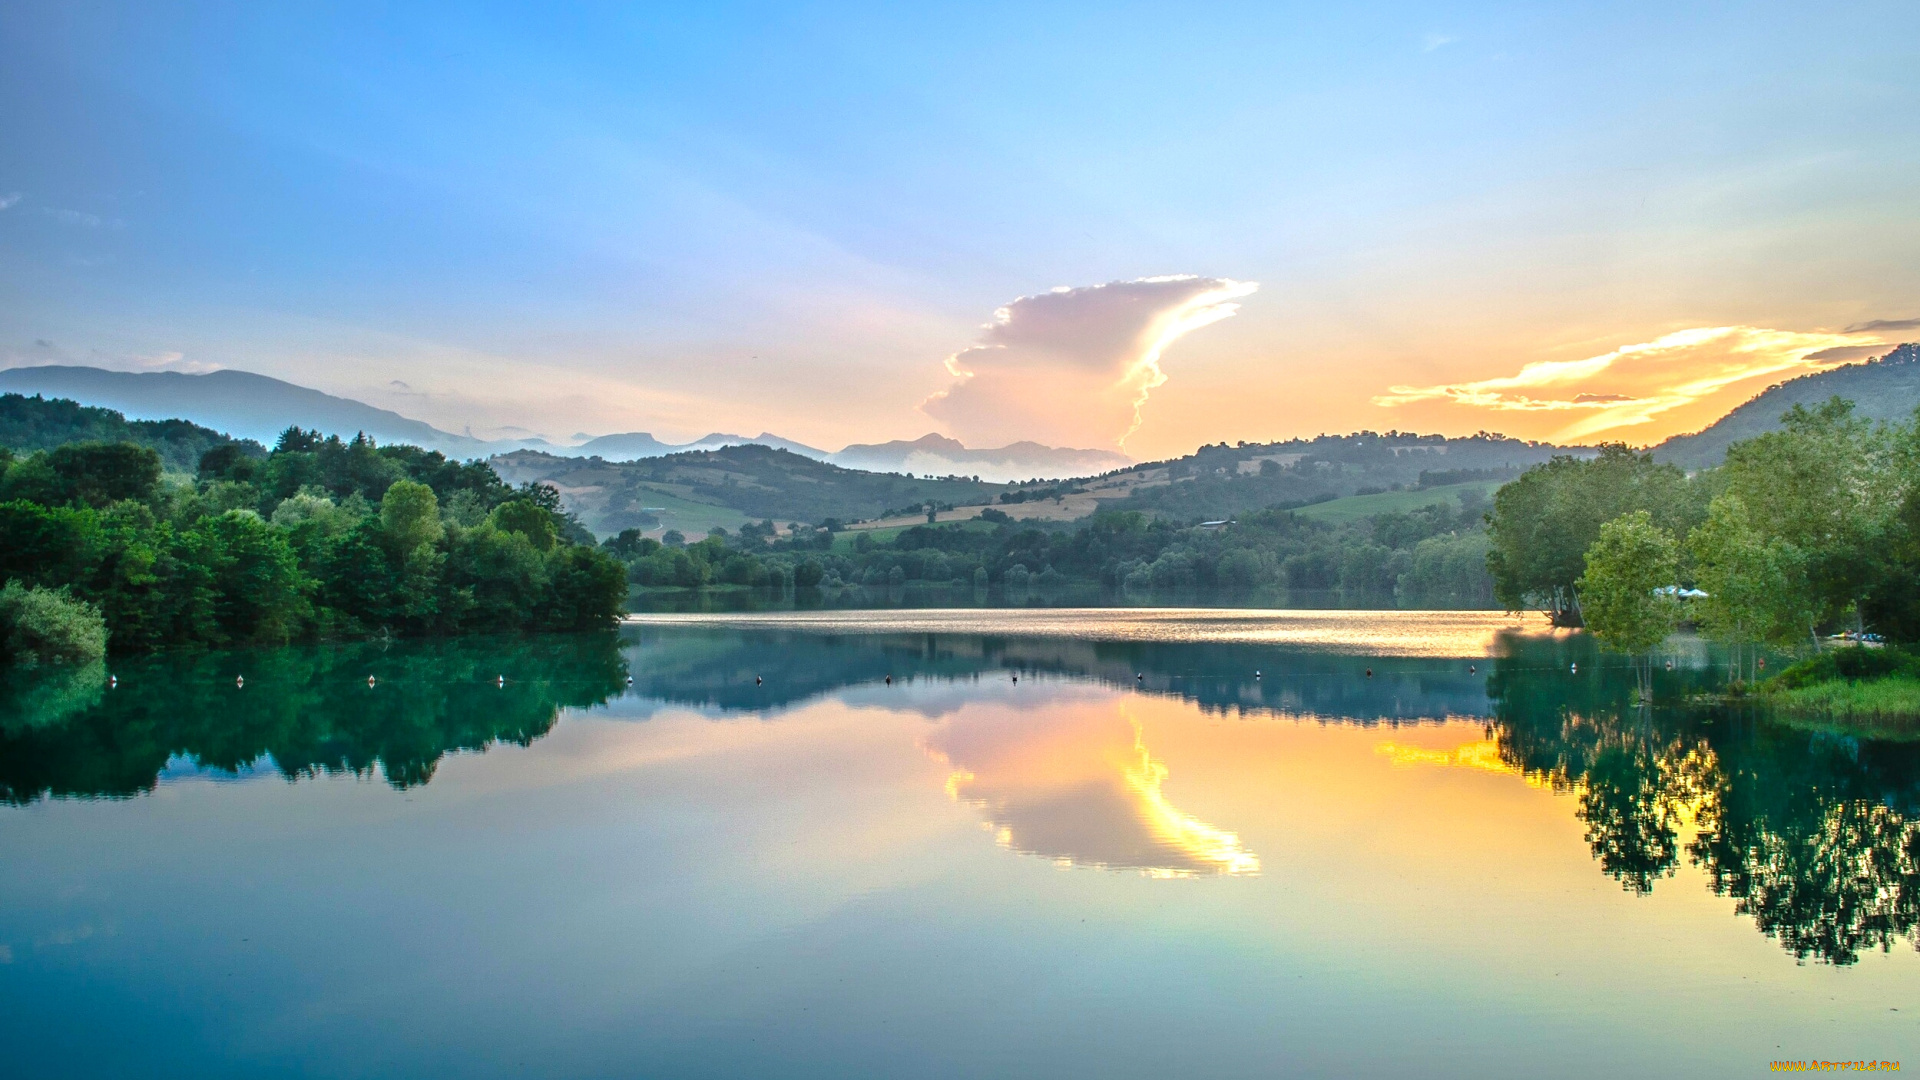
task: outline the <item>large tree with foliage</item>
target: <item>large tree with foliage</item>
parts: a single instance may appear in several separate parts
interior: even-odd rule
[[[1819,609],[1809,585],[1805,552],[1779,536],[1769,536],[1757,526],[1743,498],[1730,491],[1712,500],[1706,521],[1688,536],[1687,547],[1693,559],[1696,584],[1709,595],[1694,602],[1698,623],[1710,637],[1734,647],[1737,665],[1741,647],[1758,643],[1782,644],[1808,638]]]
[[[1680,601],[1662,589],[1674,583],[1678,565],[1678,547],[1671,534],[1654,524],[1648,511],[1636,510],[1603,524],[1595,541],[1585,554],[1585,570],[1576,583],[1586,625],[1605,649],[1634,657],[1643,693],[1651,693],[1651,652],[1678,627]]]
[[[1654,525],[1671,530],[1685,530],[1699,515],[1699,500],[1681,469],[1655,463],[1650,454],[1636,452],[1621,444],[1608,444],[1591,460],[1563,455],[1534,468],[1496,492],[1493,511],[1487,517],[1491,549],[1486,557],[1498,601],[1510,610],[1544,609],[1563,625],[1577,619],[1575,583],[1586,569],[1585,558],[1605,523],[1636,510],[1645,511]]]
[[[1891,462],[1892,434],[1853,414],[1853,404],[1836,397],[1811,410],[1797,404],[1782,417],[1783,428],[1731,446],[1720,474],[1727,492],[1738,497],[1763,535],[1784,541],[1806,557],[1806,585],[1822,619],[1831,619],[1864,598],[1872,588],[1891,511],[1898,504],[1897,479]]]

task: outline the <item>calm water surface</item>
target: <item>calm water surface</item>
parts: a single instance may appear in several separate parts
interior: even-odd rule
[[[1718,707],[1632,708],[1628,674],[1573,638],[1481,613],[976,611],[649,616],[612,636],[283,650],[154,661],[46,676],[0,684],[0,1075],[15,1076],[1479,1076],[1760,1075],[1773,1059],[1920,1060],[1920,745],[1796,728]],[[1680,648],[1659,692],[1677,702],[1716,678],[1706,650]]]

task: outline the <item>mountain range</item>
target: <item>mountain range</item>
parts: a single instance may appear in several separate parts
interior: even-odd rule
[[[1110,451],[1056,448],[1026,441],[995,449],[973,449],[934,433],[917,440],[849,446],[838,452],[829,452],[764,432],[754,438],[717,432],[687,443],[668,443],[644,431],[604,435],[570,446],[539,439],[488,440],[447,432],[398,413],[256,373],[228,369],[205,373],[113,371],[83,366],[48,365],[0,370],[0,392],[63,398],[119,411],[132,420],[183,419],[271,446],[289,425],[347,437],[362,432],[382,443],[410,443],[460,458],[481,458],[531,449],[562,457],[595,457],[620,462],[741,445],[760,445],[863,471],[976,476],[991,482],[1093,474],[1132,464],[1132,459]]]

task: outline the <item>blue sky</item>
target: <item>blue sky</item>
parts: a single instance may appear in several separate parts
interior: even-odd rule
[[[1153,382],[1125,449],[1149,457],[1209,442],[1363,427],[1648,439],[1698,425],[1818,353],[1904,337],[1845,328],[1920,315],[1920,4],[1665,5],[849,6],[50,4],[15,1],[0,18],[0,362],[258,370],[476,432],[772,431],[825,446],[944,430],[976,443],[1010,435],[1112,446],[1122,434],[1094,391]],[[1081,355],[1036,345],[987,380],[946,361],[975,347],[1004,304],[1064,287],[1066,316],[1091,286],[1174,274],[1237,283],[1233,309],[1171,340],[1144,382],[1137,344]],[[1620,362],[1568,369],[1559,394],[1448,390],[1623,351]],[[1728,340],[1752,373],[1690,398],[1673,390],[1729,363]],[[1153,308],[1121,327],[1069,324],[1074,341],[1156,334]],[[1683,331],[1742,328],[1679,352],[1631,351]],[[921,404],[972,379],[975,413]],[[1085,320],[1109,319],[1113,305],[1086,303]]]

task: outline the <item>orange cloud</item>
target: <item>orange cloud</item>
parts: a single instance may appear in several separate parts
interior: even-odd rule
[[[1860,333],[1807,333],[1743,326],[1691,328],[1580,360],[1534,362],[1512,375],[1468,382],[1430,386],[1395,386],[1373,400],[1376,405],[1391,407],[1434,401],[1493,412],[1568,412],[1571,421],[1549,437],[1555,441],[1569,441],[1650,423],[1663,414],[1701,402],[1738,385],[1781,374],[1797,375],[1837,366],[1890,348],[1877,341],[1863,341]]]

